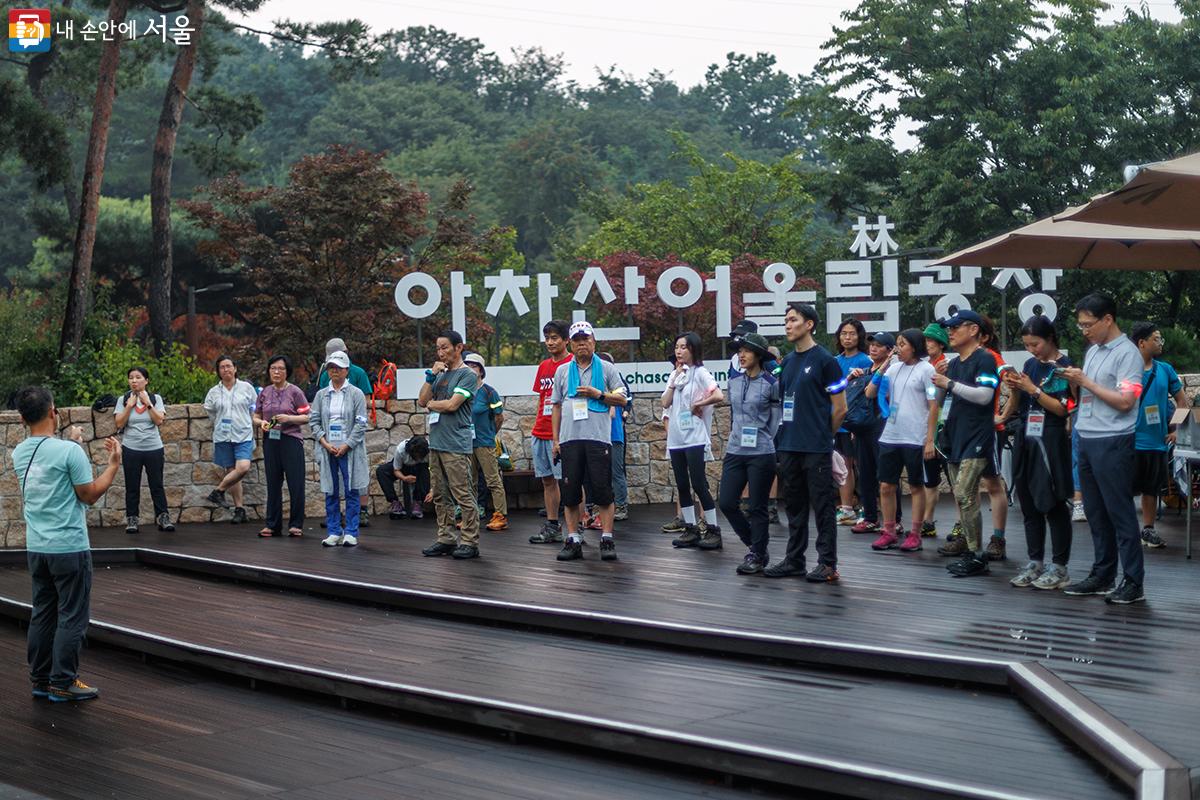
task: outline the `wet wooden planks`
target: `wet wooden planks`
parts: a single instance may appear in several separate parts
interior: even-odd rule
[[[144,664],[134,655],[104,648],[87,649],[84,659],[85,676],[103,689],[102,699],[91,703],[55,705],[31,699],[23,668],[24,637],[15,625],[1,623],[0,653],[6,666],[0,678],[0,800],[93,800],[104,797],[144,800],[270,797],[287,800],[499,798],[567,798],[571,800],[684,800],[690,798],[738,799],[750,793],[723,787],[713,776],[685,776],[562,749],[512,745],[491,736],[415,724],[391,715],[338,710],[311,698],[286,693],[256,692],[235,683],[161,663]],[[756,786],[753,797],[782,798],[784,793]]]
[[[258,540],[249,526],[183,526],[177,534],[144,533],[134,538],[117,531],[100,531],[92,536],[95,546],[146,546],[383,584],[688,623],[974,655],[996,655],[1041,661],[1144,735],[1189,765],[1200,766],[1200,742],[1190,721],[1200,717],[1200,694],[1193,689],[1200,653],[1200,561],[1182,558],[1182,520],[1172,514],[1158,524],[1170,547],[1146,552],[1148,603],[1130,607],[1109,607],[1101,600],[1011,588],[1006,581],[1025,563],[1019,508],[1009,509],[1009,560],[994,566],[991,577],[963,580],[949,576],[931,538],[919,554],[872,553],[869,539],[839,527],[840,586],[813,586],[797,580],[772,581],[733,574],[742,549],[726,528],[724,552],[675,551],[657,527],[671,512],[663,506],[633,508],[634,519],[618,525],[619,563],[602,563],[591,546],[584,561],[564,564],[554,561],[555,547],[526,542],[542,521],[530,512],[513,516],[509,532],[483,534],[483,558],[472,562],[421,558],[419,550],[432,539],[432,523],[375,519],[356,550],[323,550],[315,539],[322,530],[311,524],[308,539]],[[1071,572],[1081,578],[1091,563],[1091,541],[1087,524],[1076,524]],[[939,510],[939,529],[948,532],[953,512],[945,503]],[[773,526],[773,551],[782,552],[785,528]]]
[[[1060,797],[1122,797],[1127,793],[1102,777],[1096,767],[1071,749],[1047,726],[1008,694],[966,691],[927,684],[732,661],[704,656],[455,622],[140,567],[113,567],[97,572],[93,593],[93,618],[251,655],[387,680],[763,746],[834,759],[849,760],[981,786],[1045,795],[1051,783]],[[0,595],[27,597],[27,577],[21,569],[0,570]],[[948,752],[963,752],[964,759],[946,759]]]

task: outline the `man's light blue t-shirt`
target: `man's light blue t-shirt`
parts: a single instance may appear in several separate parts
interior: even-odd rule
[[[1135,449],[1146,451],[1166,451],[1168,447],[1166,440],[1171,415],[1174,407],[1171,398],[1183,388],[1182,381],[1172,366],[1165,362],[1154,360],[1152,369],[1143,371],[1143,394],[1140,400],[1135,438]]]
[[[94,478],[92,465],[84,449],[74,442],[50,437],[28,437],[12,450],[13,467],[19,484],[24,483],[24,516],[27,527],[27,551],[41,553],[73,553],[90,550],[86,520],[87,505],[80,501],[74,491],[74,486],[91,483]]]

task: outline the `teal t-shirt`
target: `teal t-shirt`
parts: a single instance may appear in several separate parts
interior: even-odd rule
[[[84,449],[74,442],[40,436],[26,438],[12,450],[13,468],[19,484],[24,483],[24,516],[27,527],[27,551],[58,554],[90,550],[86,520],[87,506],[75,495],[74,486],[93,482],[94,477],[92,465]]]
[[[494,415],[502,413],[503,409],[503,402],[495,389],[487,384],[483,384],[473,397],[472,420],[474,428],[473,448],[491,448],[495,447],[496,433]]]

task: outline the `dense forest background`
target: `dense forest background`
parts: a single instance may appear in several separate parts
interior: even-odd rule
[[[192,394],[209,378],[200,372],[219,351],[241,353],[250,369],[270,350],[283,349],[311,370],[325,336],[341,332],[367,365],[380,356],[415,366],[418,343],[448,322],[448,313],[419,327],[399,317],[387,286],[407,271],[490,273],[501,267],[556,274],[564,283],[587,264],[642,264],[648,274],[680,260],[704,272],[724,262],[749,275],[769,261],[787,261],[809,282],[822,277],[822,262],[845,253],[849,218],[886,213],[897,225],[901,247],[955,249],[1120,185],[1122,166],[1168,158],[1196,149],[1200,128],[1200,60],[1195,59],[1200,3],[1181,0],[1182,23],[1162,23],[1135,9],[1105,25],[1096,2],[866,0],[844,20],[812,75],[786,75],[770,53],[730,53],[695,86],[680,86],[664,72],[637,79],[605,66],[586,85],[565,79],[563,57],[535,48],[501,55],[450,31],[422,26],[374,32],[351,20],[250,32],[221,14],[264,1],[191,2],[206,15],[195,46],[195,73],[184,92],[169,181],[169,268],[163,273],[150,200],[157,133],[179,71],[179,47],[150,37],[124,44],[118,69],[80,345],[64,355],[60,340],[75,261],[80,185],[85,175],[103,42],[82,42],[78,29],[86,19],[101,21],[110,4],[66,3],[50,6],[56,18],[76,20],[75,41],[56,41],[53,61],[13,56],[0,63],[0,181],[9,211],[0,217],[0,390],[48,380],[78,403],[120,388],[128,363],[153,361],[176,395]],[[1065,303],[1096,287],[1119,295],[1125,319],[1152,318],[1165,326],[1170,357],[1183,369],[1200,368],[1196,287],[1189,273],[1069,273],[1058,286]],[[519,363],[537,355],[535,316],[492,319],[481,312],[487,296],[478,289],[469,309],[472,337],[491,362]],[[232,288],[195,295],[200,341],[194,354],[184,348],[188,289],[228,283]],[[678,320],[655,318],[638,354],[657,358]],[[166,277],[167,328],[152,323],[149,300],[156,274]],[[161,4],[113,0],[128,5],[131,20],[155,15]],[[1001,295],[988,289],[978,296],[982,309],[998,315]]]

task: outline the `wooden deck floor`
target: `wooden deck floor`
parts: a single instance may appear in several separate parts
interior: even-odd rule
[[[541,522],[532,512],[514,517],[510,531],[483,534],[482,559],[468,562],[423,558],[418,551],[432,540],[432,523],[375,519],[355,550],[324,550],[317,541],[322,531],[312,523],[305,539],[257,539],[251,526],[187,526],[175,534],[95,532],[93,546],[145,546],[406,587],[656,619],[964,654],[1037,659],[1185,764],[1200,768],[1200,692],[1194,691],[1200,660],[1200,561],[1182,558],[1182,521],[1172,516],[1159,523],[1169,548],[1147,552],[1147,603],[1126,607],[1108,606],[1099,598],[1070,598],[1060,593],[1013,589],[1007,580],[1025,563],[1019,509],[1010,509],[1009,560],[994,566],[992,576],[969,579],[951,578],[928,538],[925,551],[913,554],[871,552],[868,538],[839,529],[840,585],[833,586],[734,575],[743,549],[729,533],[723,552],[675,551],[657,528],[670,514],[666,507],[634,507],[635,518],[618,526],[618,563],[600,562],[593,546],[584,561],[557,563],[553,546],[528,544],[526,538]],[[1076,524],[1071,569],[1076,578],[1085,575],[1092,559],[1087,524]],[[942,533],[949,529],[951,510],[945,503],[938,511]],[[781,553],[785,528],[774,526],[773,549]]]
[[[106,648],[92,648],[85,653],[87,676],[103,689],[102,700],[94,704],[56,705],[31,699],[22,669],[0,670],[0,800],[20,800],[121,798],[150,799],[275,798],[279,800],[477,800],[482,797],[506,800],[565,798],[572,800],[692,800],[738,800],[751,796],[749,789],[726,789],[715,776],[671,774],[645,766],[571,751],[534,745],[514,745],[493,736],[417,724],[390,714],[341,710],[322,700],[294,693],[253,691],[241,683],[163,663],[145,664],[132,654]],[[24,632],[8,623],[0,624],[0,655],[6,664],[19,664],[24,658]],[[755,785],[752,796],[769,799],[790,796]]]
[[[98,570],[93,590],[93,618],[262,658],[524,704],[546,706],[561,712],[603,718],[825,758],[857,761],[888,769],[1034,797],[1097,798],[1129,796],[1094,765],[1065,744],[1052,729],[1007,693],[965,690],[883,677],[850,676],[803,668],[739,662],[671,651],[448,621],[305,595],[134,566]],[[11,597],[27,592],[27,577],[21,569],[0,570],[0,594]]]

